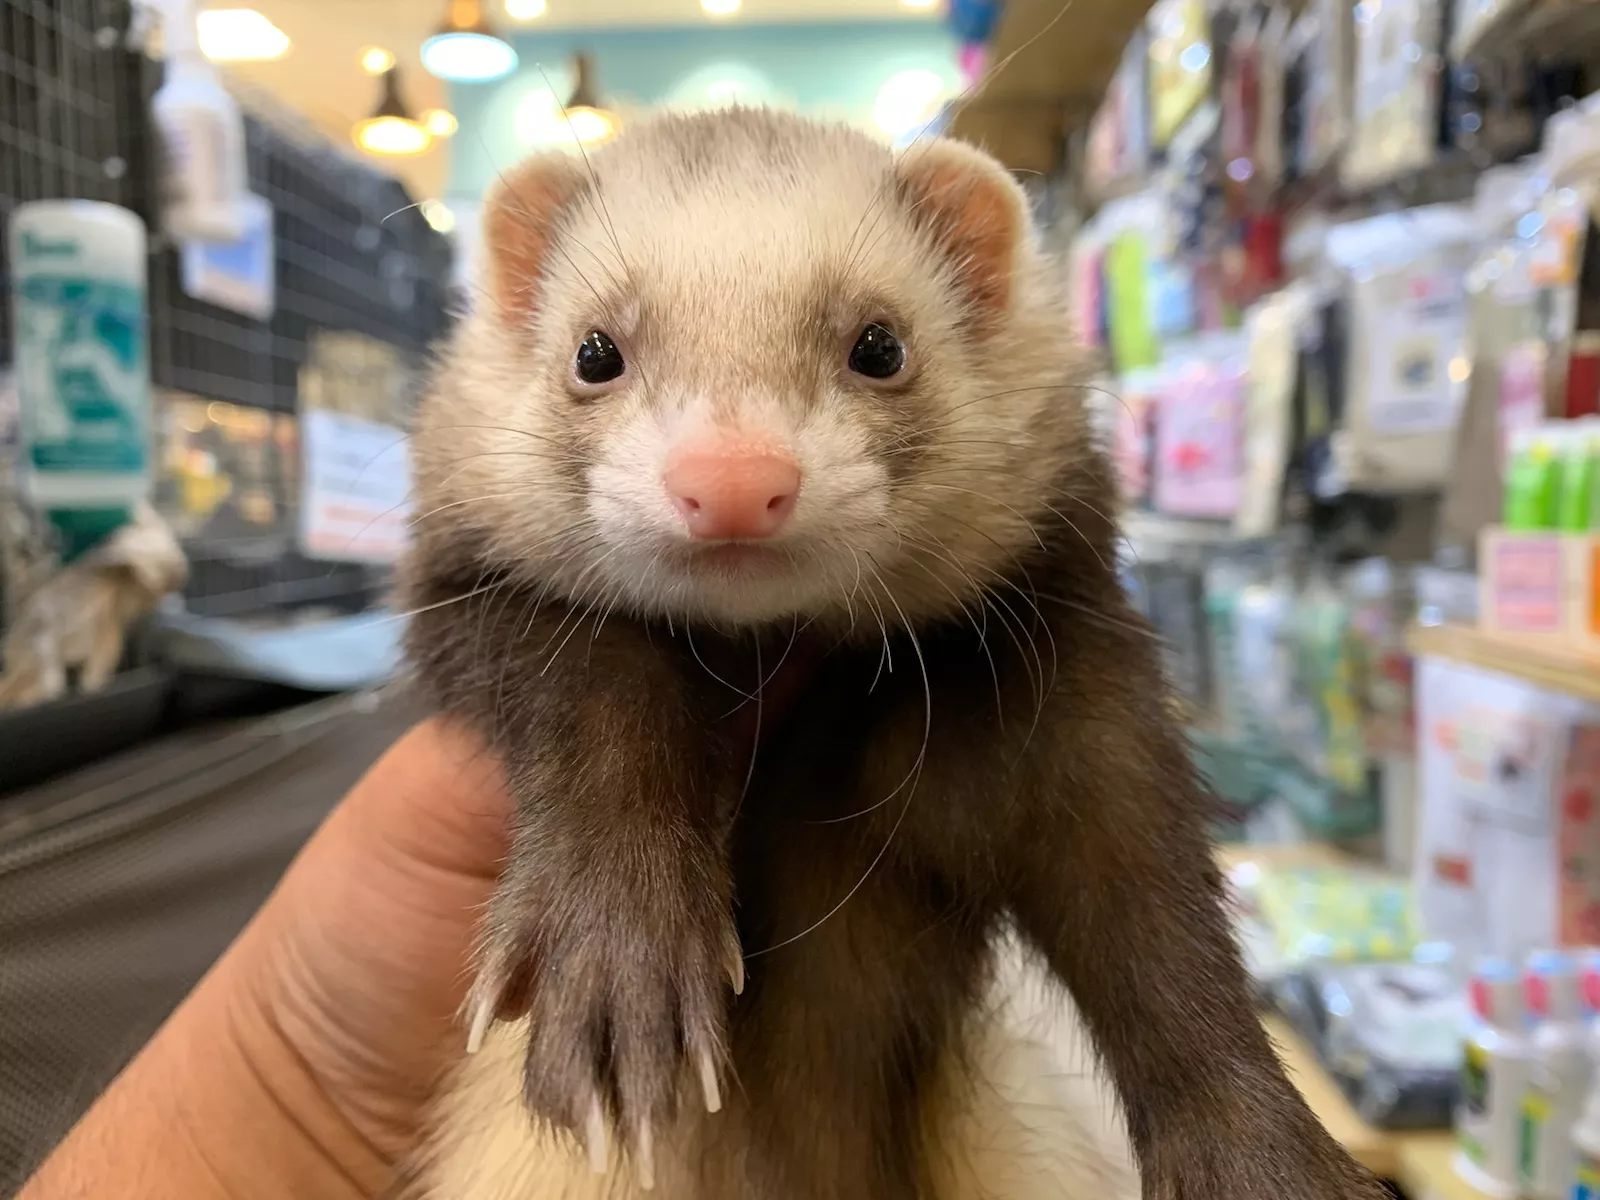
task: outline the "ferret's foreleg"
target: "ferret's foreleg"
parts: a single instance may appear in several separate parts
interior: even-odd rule
[[[1253,1009],[1246,976],[1226,917],[1222,882],[1205,829],[1206,796],[1167,706],[1152,642],[1137,633],[1136,618],[1108,594],[1097,599],[1117,620],[1096,627],[1093,651],[1065,659],[1022,773],[1025,782],[1000,854],[1012,908],[1022,928],[1073,994],[1105,1067],[1120,1093],[1149,1200],[1375,1200],[1385,1194],[1335,1144],[1288,1081]]]
[[[512,848],[487,925],[470,1011],[469,1046],[478,1046],[492,1020],[525,1014],[529,1017],[522,1090],[531,1113],[580,1138],[596,1171],[606,1170],[619,1140],[643,1183],[653,1177],[654,1138],[671,1124],[683,1091],[712,1111],[720,1107],[728,993],[742,986],[742,961],[733,919],[725,833],[741,776],[670,651],[649,645],[644,629],[617,620],[596,629],[568,609],[486,593],[418,644],[421,669],[451,711],[489,729],[504,760],[515,806]]]

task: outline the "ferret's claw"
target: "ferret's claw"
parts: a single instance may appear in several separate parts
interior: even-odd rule
[[[640,1124],[635,1155],[639,1186],[643,1190],[648,1191],[653,1190],[655,1179],[652,1129],[649,1121],[645,1120]]]
[[[715,1060],[709,1050],[702,1049],[699,1053],[699,1073],[707,1113],[719,1113],[722,1104]]]
[[[586,1122],[585,1139],[590,1169],[595,1174],[604,1174],[608,1171],[609,1149],[609,1136],[599,1097],[592,1099]]]
[[[475,1004],[467,1041],[467,1051],[469,1055],[477,1053],[481,1048],[493,1018],[494,1004],[492,997],[486,992],[481,992]]]
[[[730,939],[727,950],[727,968],[732,986],[735,995],[741,995],[745,986],[745,966],[741,948],[736,939]]]

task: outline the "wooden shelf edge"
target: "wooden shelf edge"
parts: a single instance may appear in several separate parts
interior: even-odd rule
[[[1414,626],[1406,639],[1413,656],[1439,658],[1515,677],[1533,685],[1600,704],[1600,652],[1588,650],[1551,635],[1506,633],[1462,625]]]

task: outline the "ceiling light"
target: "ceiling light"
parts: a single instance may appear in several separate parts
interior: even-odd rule
[[[442,79],[466,82],[495,80],[509,74],[519,64],[515,48],[497,35],[489,23],[478,0],[450,0],[444,23],[437,32],[423,43],[421,50],[423,65],[429,72]]]
[[[431,109],[424,114],[423,122],[427,130],[433,137],[446,138],[453,136],[459,128],[459,122],[452,112],[444,109]]]
[[[389,51],[381,47],[369,47],[363,51],[361,58],[362,69],[367,73],[373,75],[380,75],[395,65],[395,56]]]
[[[454,212],[440,200],[430,199],[422,202],[419,206],[421,213],[430,226],[439,233],[448,234],[456,228],[456,218]]]
[[[370,153],[385,155],[415,155],[427,149],[432,139],[427,128],[417,121],[405,104],[399,90],[398,68],[392,67],[382,76],[382,93],[378,107],[370,117],[358,123],[352,131],[357,144]]]
[[[738,11],[741,5],[741,0],[701,0],[701,5],[705,12],[712,16],[716,17],[732,15]]]
[[[206,10],[196,17],[198,38],[201,50],[207,58],[216,61],[261,61],[281,58],[290,49],[290,38],[262,14],[252,8]]]
[[[593,58],[585,52],[574,56],[573,65],[575,86],[565,105],[565,115],[571,136],[580,144],[591,144],[603,141],[617,133],[618,119],[602,102],[595,80]]]
[[[508,17],[513,20],[520,21],[529,21],[537,19],[545,15],[547,8],[546,0],[505,0],[505,10]]]
[[[874,105],[874,119],[879,128],[892,137],[903,137],[934,119],[946,89],[945,78],[932,70],[916,68],[901,71],[889,77],[879,90]]]

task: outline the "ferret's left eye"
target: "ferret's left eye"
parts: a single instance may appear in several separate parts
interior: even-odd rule
[[[849,355],[848,364],[851,371],[869,378],[883,380],[897,375],[905,366],[906,352],[901,342],[889,329],[879,323],[871,323],[863,329]]]
[[[623,374],[626,368],[626,363],[620,351],[608,334],[599,330],[591,330],[580,343],[575,357],[574,370],[579,381],[589,385],[601,385],[615,380]]]

